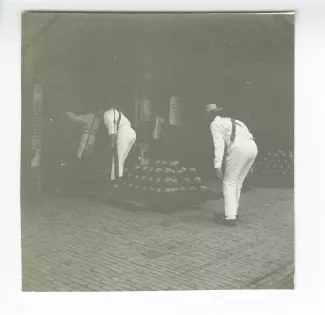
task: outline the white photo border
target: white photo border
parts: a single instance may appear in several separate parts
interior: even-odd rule
[[[0,263],[0,314],[48,314],[154,314],[264,314],[324,314],[324,306],[322,297],[324,278],[324,246],[325,236],[322,227],[325,220],[325,195],[323,191],[325,174],[323,141],[325,121],[324,117],[325,99],[324,87],[325,61],[325,22],[324,13],[325,5],[320,1],[214,1],[210,0],[190,1],[173,0],[167,1],[133,1],[129,0],[93,1],[31,1],[5,0],[0,3],[0,84],[2,118],[0,126],[0,134],[2,146],[0,157],[1,174],[0,239],[1,258]],[[23,10],[98,11],[206,11],[221,12],[234,11],[264,12],[279,11],[295,11],[295,38],[295,195],[296,289],[292,291],[215,291],[143,293],[21,293],[20,214],[20,126],[21,122],[20,109],[20,50],[20,15]]]

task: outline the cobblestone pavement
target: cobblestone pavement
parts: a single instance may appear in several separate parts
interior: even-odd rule
[[[216,226],[213,221],[213,209],[218,208],[221,214],[223,201],[209,202],[202,207],[177,211],[173,213],[159,212],[151,210],[125,210],[92,201],[64,198],[46,198],[37,206],[26,205],[22,206],[22,251],[23,291],[92,291],[179,290],[256,289],[293,289],[293,275],[294,245],[293,190],[257,189],[242,196],[242,209],[237,227]]]

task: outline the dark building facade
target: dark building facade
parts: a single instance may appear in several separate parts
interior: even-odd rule
[[[60,151],[76,150],[76,140],[78,132],[66,131],[64,138],[66,145],[58,144],[62,139],[63,125],[63,114],[66,110],[82,113],[94,111],[99,108],[108,108],[121,105],[126,115],[134,122],[136,100],[142,97],[150,98],[154,114],[168,118],[170,96],[180,96],[186,118],[186,126],[179,132],[179,136],[171,137],[174,141],[173,147],[183,148],[183,155],[188,155],[191,149],[198,163],[211,153],[211,140],[204,130],[201,112],[204,105],[211,102],[219,102],[230,108],[236,118],[243,120],[256,136],[259,146],[264,150],[272,147],[293,149],[294,125],[293,117],[294,109],[294,27],[291,18],[279,15],[234,14],[111,14],[55,13],[56,19],[33,44],[34,54],[33,71],[23,75],[23,85],[27,91],[23,103],[23,112],[27,113],[30,107],[32,81],[41,84],[44,92],[43,103],[44,120],[53,119],[57,124],[56,130],[52,123],[48,123],[49,132],[44,138],[52,156]],[[40,17],[31,13],[25,15],[25,19],[33,21]],[[54,140],[49,140],[55,133],[59,129],[61,136]]]

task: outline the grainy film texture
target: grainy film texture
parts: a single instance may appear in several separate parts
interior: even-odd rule
[[[21,153],[22,279],[23,291],[137,291],[247,289],[294,289],[294,14],[208,13],[85,13],[27,12],[22,15],[22,116]]]

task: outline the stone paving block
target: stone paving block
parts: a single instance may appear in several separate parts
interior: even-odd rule
[[[293,260],[293,245],[294,241],[293,224],[293,192],[289,190],[272,190],[258,189],[242,196],[243,211],[236,229],[213,225],[213,208],[218,207],[222,209],[222,202],[210,202],[201,209],[190,209],[168,214],[145,211],[134,212],[78,199],[49,199],[41,206],[30,210],[26,204],[22,210],[22,237],[23,289],[44,291],[55,288],[60,291],[85,291],[88,287],[90,291],[156,290],[229,289],[248,286],[256,279],[260,278]],[[144,253],[163,253],[146,258]],[[279,286],[284,286],[274,277],[272,281],[276,280]]]

